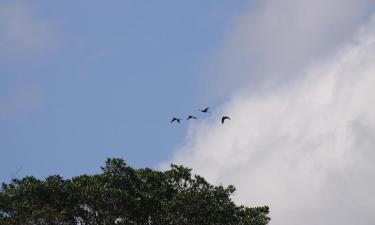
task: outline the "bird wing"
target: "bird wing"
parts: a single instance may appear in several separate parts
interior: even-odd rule
[[[222,118],[222,125],[224,123],[225,119],[229,119],[230,121],[230,117],[226,116],[225,116],[223,117]]]
[[[175,120],[176,122],[176,118],[173,118],[171,121],[172,124]]]
[[[200,109],[201,112],[207,112],[209,108],[210,107],[208,107],[204,109]]]

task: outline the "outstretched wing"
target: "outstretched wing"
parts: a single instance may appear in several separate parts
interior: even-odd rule
[[[189,115],[186,120],[195,119],[197,119],[197,117],[190,115]]]
[[[226,119],[230,119],[229,120],[231,119],[227,116],[222,117],[222,121],[221,119],[222,125]]]
[[[199,110],[202,112],[208,112],[209,108],[208,106],[207,108]]]

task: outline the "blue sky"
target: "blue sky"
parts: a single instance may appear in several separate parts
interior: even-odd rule
[[[85,173],[96,173],[107,157],[123,157],[131,166],[160,168],[172,163],[182,163],[215,184],[233,184],[237,189],[234,199],[237,203],[251,206],[270,205],[272,225],[333,225],[374,225],[375,193],[375,104],[375,0],[246,0],[168,1],[110,1],[54,1],[0,0],[0,181],[7,181],[19,170],[18,176],[31,175],[42,177],[52,174],[60,174],[68,177]],[[202,120],[183,125],[169,124],[172,116],[185,117],[189,112],[199,115],[198,108],[212,106],[214,110]],[[218,120],[219,114],[228,115],[233,119],[222,125]]]
[[[183,117],[190,112],[198,114],[197,108],[217,103],[207,97],[203,76],[207,63],[223,41],[225,32],[230,29],[235,18],[249,6],[247,1],[113,1],[105,3],[101,1],[46,1],[1,1],[0,8],[0,59],[0,181],[8,181],[12,175],[21,168],[17,176],[32,175],[39,177],[57,173],[68,177],[79,174],[96,172],[107,157],[123,157],[131,165],[138,167],[153,167],[170,158],[174,149],[184,142],[187,125],[177,126],[169,123],[171,117],[175,115]]]

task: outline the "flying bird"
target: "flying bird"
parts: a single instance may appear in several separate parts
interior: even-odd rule
[[[224,122],[226,119],[230,120],[230,117],[227,116],[223,116],[221,120],[222,124],[224,124]]]
[[[190,115],[189,115],[186,120],[195,119],[197,119],[197,117]]]
[[[209,109],[209,107],[208,107],[204,109],[199,110],[204,113],[210,112],[208,111]]]
[[[182,122],[181,121],[181,119],[179,118],[173,117],[173,120],[172,118],[171,123],[175,122],[176,121],[178,123]]]

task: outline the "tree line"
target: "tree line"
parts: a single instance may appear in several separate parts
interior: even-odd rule
[[[171,165],[170,169],[165,171],[158,171],[147,168],[135,169],[127,165],[123,159],[111,158],[106,161],[99,174],[91,175],[83,175],[67,179],[55,174],[44,179],[27,176],[20,179],[14,179],[9,183],[3,183],[0,192],[0,225],[110,225],[114,224],[125,225],[266,225],[270,221],[268,206],[256,207],[248,207],[235,204],[230,197],[235,191],[235,187],[230,185],[226,187],[221,185],[217,186],[210,184],[202,177],[198,175],[193,175],[190,169],[183,166]]]

